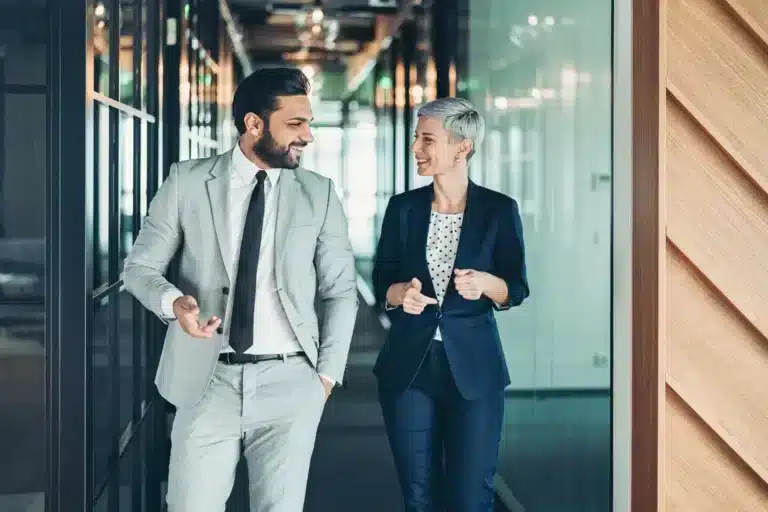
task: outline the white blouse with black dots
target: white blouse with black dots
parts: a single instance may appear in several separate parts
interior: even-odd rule
[[[461,232],[461,228],[463,220],[463,213],[447,214],[432,212],[430,222],[427,244],[427,259],[430,275],[439,305],[442,304],[453,269]],[[439,327],[433,337],[438,340],[442,339]]]

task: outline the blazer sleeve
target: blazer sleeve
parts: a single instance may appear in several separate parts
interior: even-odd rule
[[[522,223],[517,202],[510,198],[503,206],[500,213],[499,225],[493,258],[495,275],[505,281],[508,289],[508,297],[506,303],[492,305],[498,311],[506,310],[519,305],[528,297],[530,292],[527,277]]]
[[[122,278],[127,291],[165,323],[169,320],[163,306],[164,298],[184,295],[166,279],[165,274],[168,266],[182,243],[183,235],[179,212],[180,195],[179,188],[179,170],[177,164],[173,164],[170,169],[169,176],[163,183],[150,203],[149,210],[137,237],[124,263]]]
[[[314,259],[317,277],[317,295],[323,303],[317,367],[318,373],[331,379],[337,383],[343,380],[358,309],[358,296],[354,255],[349,238],[347,221],[343,208],[332,181],[327,179],[325,194],[327,198],[327,207],[324,221],[318,237]]]
[[[384,216],[376,252],[372,280],[373,278],[374,293],[377,304],[383,307],[386,301],[386,293],[391,285],[397,283],[401,265],[399,205],[395,195],[389,201]]]

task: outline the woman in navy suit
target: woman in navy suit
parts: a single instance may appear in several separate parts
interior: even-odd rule
[[[379,398],[407,512],[492,512],[494,496],[493,483],[503,422],[504,390],[510,381],[493,312],[519,305],[528,297],[522,226],[517,204],[512,198],[477,185],[468,179],[468,164],[484,136],[484,120],[468,101],[449,97],[425,104],[418,112],[418,122],[412,148],[420,175],[434,177],[431,185],[393,196],[387,207],[378,244],[373,278],[376,297],[388,312],[392,325],[374,369],[379,385]]]

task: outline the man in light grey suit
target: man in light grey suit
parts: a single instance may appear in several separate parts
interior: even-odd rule
[[[241,453],[247,458],[252,512],[300,512],[303,508],[308,471],[320,417],[332,388],[342,381],[358,306],[354,262],[344,214],[331,180],[298,168],[301,151],[313,140],[309,125],[313,117],[308,97],[309,80],[299,71],[288,67],[258,70],[240,84],[233,100],[233,111],[240,138],[234,150],[216,157],[175,164],[152,202],[147,217],[125,265],[123,277],[127,290],[169,325],[155,381],[162,396],[178,408],[173,425],[167,501],[171,512],[223,512]],[[179,277],[173,284],[164,277],[168,263],[180,253]],[[315,311],[316,297],[322,305],[320,319]]]

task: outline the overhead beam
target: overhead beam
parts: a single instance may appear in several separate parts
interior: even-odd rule
[[[381,52],[388,48],[392,40],[398,33],[403,23],[411,17],[414,8],[423,4],[422,0],[405,0],[388,23],[383,22],[383,17],[377,18],[377,28],[374,41],[368,43],[360,53],[348,59],[347,80],[347,86],[341,98],[345,101],[352,97],[360,86],[371,73]]]
[[[234,52],[242,68],[244,75],[247,76],[253,72],[253,65],[246,51],[242,42],[242,36],[234,20],[227,0],[219,0],[220,13],[226,27],[227,32],[232,43]]]

